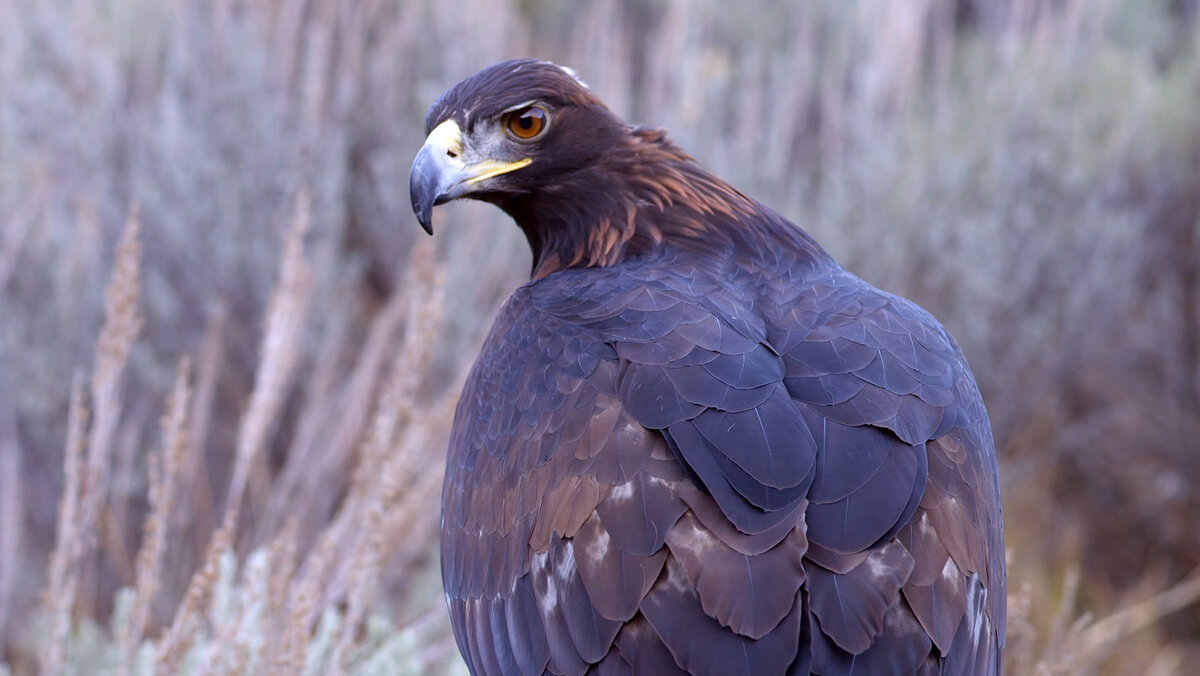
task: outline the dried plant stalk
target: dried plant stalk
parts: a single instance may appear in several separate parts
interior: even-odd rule
[[[240,580],[236,580],[238,563],[231,552],[227,554],[230,577],[227,581],[234,586],[232,598],[228,598],[228,607],[214,602],[209,603],[212,623],[212,635],[202,654],[198,673],[207,676],[233,675],[250,673],[249,666],[255,656],[256,643],[268,638],[263,633],[261,612],[269,594],[270,565],[269,554],[257,550],[240,565]]]
[[[347,609],[333,658],[334,675],[346,672],[382,568],[388,532],[385,526],[391,512],[396,510],[400,487],[417,477],[416,485],[406,486],[412,492],[437,472],[421,472],[412,460],[429,446],[429,435],[422,420],[428,416],[414,416],[412,410],[420,380],[431,359],[441,318],[444,277],[437,268],[432,245],[419,243],[412,252],[405,288],[411,289],[404,344],[392,364],[388,383],[377,399],[372,421],[362,445],[360,462],[354,477],[350,496],[337,518],[339,522],[357,524],[358,534],[348,568]],[[416,490],[427,498],[433,494]]]
[[[139,208],[135,204],[130,210],[127,223],[117,248],[113,274],[105,293],[105,321],[101,329],[96,348],[96,361],[91,383],[91,399],[95,415],[88,442],[87,467],[83,512],[85,530],[93,532],[105,494],[105,485],[111,460],[113,440],[120,416],[121,408],[118,385],[133,343],[142,328],[142,319],[138,312],[141,246],[139,238],[140,222]]]
[[[165,675],[178,673],[180,660],[193,643],[218,574],[221,560],[232,547],[233,530],[223,525],[214,532],[202,566],[192,577],[184,597],[178,608],[171,624],[157,647],[153,673]]]
[[[344,331],[336,331],[316,357],[313,376],[308,379],[308,390],[297,431],[289,448],[286,465],[274,481],[268,524],[276,525],[299,515],[311,523],[318,514],[323,519],[332,508],[357,451],[362,447],[364,433],[369,433],[372,404],[388,371],[389,357],[397,340],[398,330],[407,315],[411,303],[407,294],[396,294],[374,318],[366,338],[357,352],[356,364],[341,388],[337,387],[337,376],[344,376],[344,368],[337,356],[348,348]],[[336,491],[331,489],[330,476],[338,477]],[[329,410],[339,410],[341,414],[330,421]],[[328,434],[319,433],[324,428]]]
[[[351,653],[356,645],[360,628],[367,614],[370,600],[382,567],[383,533],[382,524],[386,505],[390,503],[397,490],[397,483],[386,472],[381,478],[378,486],[362,508],[361,530],[351,559],[347,609],[343,620],[342,629],[333,655],[331,668],[333,676],[339,676],[346,673]]]
[[[311,285],[309,265],[304,255],[304,239],[310,225],[311,199],[307,191],[301,191],[296,199],[292,225],[288,236],[279,280],[269,305],[266,327],[261,346],[261,356],[249,404],[240,426],[237,440],[236,459],[223,521],[226,528],[235,525],[252,464],[279,412],[297,360],[301,332],[307,312]]]
[[[141,547],[138,554],[134,596],[130,616],[119,637],[119,646],[125,674],[133,675],[137,652],[150,617],[152,601],[160,586],[161,565],[166,546],[166,536],[175,499],[187,435],[187,415],[190,403],[190,361],[185,357],[179,362],[175,384],[162,419],[162,446],[159,454],[151,457],[149,472],[149,495],[150,511],[145,520]]]
[[[140,212],[136,204],[130,208],[125,227],[117,247],[112,275],[105,293],[105,320],[101,328],[96,346],[95,362],[90,387],[94,416],[88,438],[86,469],[79,520],[80,544],[74,550],[69,565],[80,570],[95,549],[102,524],[101,518],[107,496],[110,472],[113,462],[114,442],[122,411],[119,383],[133,344],[141,330],[143,322],[138,309],[141,267]]]
[[[51,624],[48,642],[39,653],[42,673],[57,674],[63,670],[70,630],[71,612],[79,580],[79,570],[70,564],[76,555],[75,550],[82,548],[83,537],[79,532],[78,514],[83,495],[86,434],[89,412],[84,404],[81,380],[77,378],[72,387],[68,420],[68,431],[64,457],[64,486],[58,509],[56,544],[50,558],[50,570],[43,604]]]
[[[284,645],[289,620],[288,591],[296,572],[297,562],[299,524],[293,519],[289,519],[281,532],[271,543],[269,554],[269,578],[267,582],[267,597],[264,636],[264,651],[260,658],[260,663],[269,669],[276,665]]]
[[[181,532],[188,532],[196,550],[201,550],[215,526],[216,519],[213,492],[205,466],[205,453],[214,411],[218,379],[224,354],[223,338],[228,320],[228,309],[221,303],[209,315],[195,370],[195,386],[191,409],[188,415],[189,431],[181,480],[182,506],[178,515]]]
[[[403,344],[390,365],[388,381],[377,399],[374,412],[361,451],[361,458],[353,479],[352,494],[365,494],[367,485],[376,480],[389,453],[393,452],[400,431],[413,421],[412,410],[421,376],[426,372],[436,344],[442,318],[445,275],[437,266],[433,244],[417,242],[411,254],[409,270],[403,287],[409,290]]]
[[[1188,607],[1200,601],[1200,568],[1196,568],[1186,579],[1151,597],[1132,604],[1097,621],[1082,629],[1078,640],[1080,653],[1091,657],[1091,665],[1117,648],[1120,639],[1161,620],[1169,614]]]
[[[59,510],[58,529],[46,594],[46,606],[51,619],[50,646],[42,655],[44,673],[57,674],[64,668],[73,607],[77,596],[82,565],[94,546],[105,495],[113,441],[121,411],[118,385],[131,348],[142,326],[138,308],[140,273],[139,211],[136,205],[131,208],[116,254],[113,272],[105,294],[105,317],[96,346],[95,365],[90,387],[95,416],[91,429],[87,432],[87,413],[83,406],[81,388],[77,383],[73,388],[64,465],[65,486]]]
[[[321,534],[306,560],[302,574],[295,577],[292,582],[291,595],[286,621],[276,658],[270,666],[270,674],[277,676],[287,676],[304,673],[308,657],[312,628],[320,611],[320,604],[329,573],[336,562],[337,542],[330,527]]]
[[[24,526],[25,512],[25,492],[22,479],[22,452],[18,438],[16,417],[7,391],[0,391],[0,637],[4,636],[8,625],[13,616],[14,594],[17,585],[21,559],[26,553]],[[4,376],[0,372],[0,381]]]

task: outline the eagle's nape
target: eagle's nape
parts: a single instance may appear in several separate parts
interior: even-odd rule
[[[1001,516],[993,444],[982,401],[961,352],[938,322],[911,302],[874,289],[840,267],[803,231],[702,169],[658,131],[629,128],[567,70],[545,62],[520,60],[497,64],[456,85],[433,105],[410,185],[414,211],[429,230],[433,205],[463,196],[495,203],[512,216],[534,249],[534,281],[517,290],[502,309],[463,390],[452,433],[443,498],[443,582],[458,646],[474,674],[998,673],[1004,640],[1005,588]],[[543,127],[511,126],[533,109]]]

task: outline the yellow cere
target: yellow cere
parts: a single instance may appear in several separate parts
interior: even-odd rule
[[[524,167],[532,163],[532,159],[527,157],[513,162],[501,162],[494,160],[485,160],[471,167],[480,172],[468,179],[467,183],[471,184],[475,184],[492,177],[511,172]]]

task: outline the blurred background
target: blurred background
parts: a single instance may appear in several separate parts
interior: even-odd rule
[[[407,177],[429,103],[456,81],[499,59],[532,55],[569,65],[628,122],[663,127],[703,165],[806,228],[852,271],[933,311],[963,345],[988,404],[999,452],[1009,554],[1009,674],[1192,674],[1200,646],[1200,140],[1200,9],[1196,0],[906,0],[902,2],[655,0],[271,0],[0,1],[0,673],[463,673],[442,610],[435,543],[444,448],[455,397],[496,307],[528,274],[530,259],[520,232],[489,206],[458,204],[440,208],[435,239],[420,233],[408,206]]]

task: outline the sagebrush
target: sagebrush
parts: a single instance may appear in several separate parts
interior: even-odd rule
[[[529,257],[518,231],[482,205],[447,206],[445,237],[424,241],[408,211],[407,176],[429,103],[449,84],[500,58],[535,55],[570,65],[626,119],[665,128],[707,167],[802,225],[858,275],[929,307],[961,341],[989,405],[1001,457],[1012,589],[1009,673],[1181,673],[1200,652],[1195,516],[1200,507],[1200,282],[1200,18],[1195,0],[919,0],[907,3],[746,3],[735,12],[706,0],[385,1],[122,0],[111,2],[0,3],[0,661],[14,673],[299,673],[462,673],[441,607],[435,545],[444,440],[460,382],[497,305],[528,273]]]

